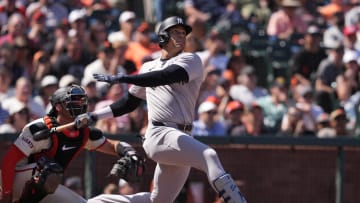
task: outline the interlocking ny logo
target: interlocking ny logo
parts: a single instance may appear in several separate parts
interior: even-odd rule
[[[183,20],[181,18],[177,18],[178,25],[179,24],[183,24]]]

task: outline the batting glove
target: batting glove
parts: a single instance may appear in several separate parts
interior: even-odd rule
[[[110,83],[111,84],[120,83],[122,78],[123,78],[124,74],[120,73],[116,74],[118,75],[113,75],[97,74],[93,74],[94,79],[98,80],[97,81]]]
[[[75,123],[76,128],[80,129],[81,128],[82,128],[95,124],[98,119],[96,115],[92,113],[83,113],[85,114],[81,114],[76,117],[74,121]]]

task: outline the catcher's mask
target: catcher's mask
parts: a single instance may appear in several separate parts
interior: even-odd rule
[[[185,24],[182,18],[176,16],[172,16],[164,20],[159,26],[157,34],[158,36],[159,41],[159,45],[161,48],[167,44],[169,42],[170,36],[168,32],[169,29],[177,25],[183,26],[186,32],[186,35],[188,35],[192,30],[191,26]]]
[[[75,85],[73,83],[73,85],[56,90],[52,96],[51,96],[50,100],[53,107],[53,112],[55,104],[60,103],[62,104],[65,109],[69,112],[72,117],[75,117],[86,112],[87,111],[88,101],[87,95],[85,91],[81,86]]]

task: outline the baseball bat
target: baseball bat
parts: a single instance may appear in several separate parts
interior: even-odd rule
[[[74,126],[75,124],[75,122],[70,122],[72,123],[68,123],[60,126],[54,127],[50,129],[50,133],[59,132],[63,131],[63,130]]]
[[[46,138],[51,134],[55,132],[60,132],[75,125],[75,122],[70,122],[72,123],[68,123],[60,126],[54,127],[50,129],[46,129],[38,131],[39,132],[34,133],[34,140],[40,140]]]

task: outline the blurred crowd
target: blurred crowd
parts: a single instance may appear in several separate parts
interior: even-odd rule
[[[150,5],[143,5],[145,13],[139,12],[138,6],[125,0],[0,0],[0,133],[17,133],[30,121],[45,115],[50,108],[49,96],[58,88],[74,84],[82,85],[88,93],[88,111],[101,108],[125,96],[128,86],[124,84],[109,85],[94,81],[92,73],[113,74],[136,74],[143,63],[158,57],[160,49],[157,43],[156,29],[158,22],[169,16],[176,15],[183,17],[194,30],[188,37],[185,51],[197,53],[203,62],[206,74],[198,99],[192,134],[200,136],[296,136],[332,137],[341,136],[355,137],[360,135],[360,64],[360,0],[194,0],[154,0]],[[145,103],[135,111],[120,117],[98,121],[95,125],[106,133],[115,134],[144,133],[147,125],[147,111]],[[144,14],[151,13],[151,18]]]

